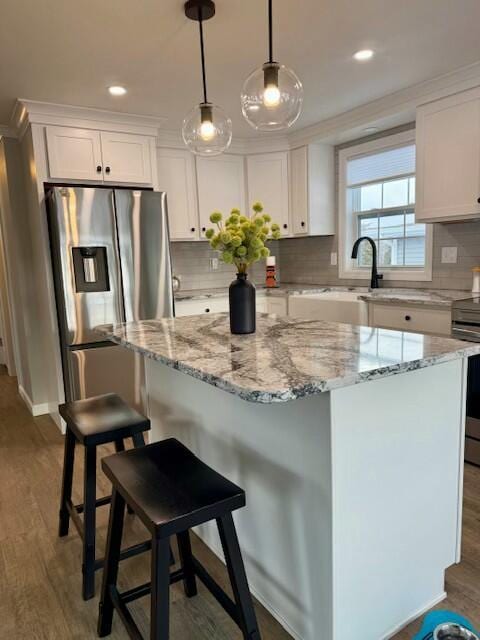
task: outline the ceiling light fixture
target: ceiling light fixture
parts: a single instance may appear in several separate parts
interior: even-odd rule
[[[122,96],[126,94],[128,90],[124,87],[119,85],[114,85],[116,86],[112,86],[108,87],[108,89],[109,93],[113,96]]]
[[[214,105],[208,101],[207,94],[203,29],[203,22],[215,16],[215,3],[211,0],[189,0],[184,5],[185,15],[190,19],[199,22],[200,45],[203,91],[203,101],[189,112],[183,121],[182,134],[185,145],[196,155],[205,156],[214,156],[223,153],[230,145],[232,137],[232,122],[220,107]]]
[[[367,61],[371,59],[374,55],[374,51],[370,49],[363,49],[365,50],[360,50],[356,52],[353,56],[354,59],[361,62]]]
[[[303,102],[303,86],[296,74],[290,69],[273,60],[273,33],[272,0],[268,1],[269,60],[262,67],[256,70],[246,79],[241,92],[241,104],[244,117],[253,128],[266,131],[279,130],[292,126],[301,113]]]

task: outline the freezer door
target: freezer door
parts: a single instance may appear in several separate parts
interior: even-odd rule
[[[81,399],[112,392],[116,393],[132,406],[143,412],[144,408],[144,366],[143,357],[126,348],[111,344],[111,345],[72,350],[68,351],[68,367],[69,371],[67,397],[72,400]]]
[[[119,275],[119,266],[113,190],[77,187],[55,187],[47,196],[53,268],[56,292],[58,314],[63,344],[68,345],[78,345],[105,340],[93,331],[94,326],[124,321],[123,305]]]
[[[126,321],[132,321],[173,316],[173,300],[172,277],[166,197],[164,193],[149,191],[116,190],[115,195],[119,249]]]

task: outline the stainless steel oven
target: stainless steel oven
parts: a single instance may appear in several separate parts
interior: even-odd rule
[[[480,465],[480,355],[469,358],[468,368],[466,420],[465,460],[473,464]],[[454,302],[452,306],[452,337],[475,342],[480,342],[480,296]]]

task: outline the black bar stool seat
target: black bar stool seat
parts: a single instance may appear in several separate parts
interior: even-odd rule
[[[118,612],[131,638],[141,639],[141,635],[127,607],[135,599],[151,594],[151,640],[169,640],[169,585],[183,579],[186,596],[191,597],[197,594],[196,580],[198,576],[240,628],[245,640],[261,640],[233,520],[232,512],[246,505],[245,491],[206,465],[176,439],[171,438],[136,450],[132,450],[103,458],[102,467],[113,486],[106,554],[101,597],[98,631],[100,637],[110,635],[114,608]],[[116,588],[125,505],[130,506],[152,535],[151,582],[121,593]],[[216,519],[234,596],[233,601],[192,554],[189,530],[193,527]],[[177,535],[181,568],[171,573],[169,567],[169,540],[172,535]]]
[[[63,476],[59,520],[59,537],[68,535],[70,520],[72,520],[83,542],[82,571],[82,595],[85,600],[92,598],[95,592],[95,571],[103,567],[103,559],[96,559],[96,508],[110,503],[111,496],[96,498],[96,468],[97,446],[114,442],[116,451],[125,451],[125,438],[131,438],[135,447],[145,447],[143,433],[151,428],[149,420],[129,406],[116,394],[111,393],[81,400],[68,402],[59,406],[59,412],[66,424]],[[84,503],[76,505],[72,504],[72,491],[75,451],[76,444],[83,445],[85,454],[84,473]],[[150,541],[122,550],[122,559],[150,549]],[[79,516],[83,513],[83,521]]]
[[[91,445],[95,446],[127,438],[150,429],[150,421],[127,404],[117,394],[111,393],[81,400],[66,403],[59,406],[59,413],[74,433],[78,442],[87,446]]]

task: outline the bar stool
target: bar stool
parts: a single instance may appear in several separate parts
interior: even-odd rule
[[[231,511],[244,507],[246,502],[244,491],[207,466],[177,440],[172,438],[142,448],[106,457],[102,461],[102,468],[113,484],[105,563],[99,612],[98,635],[103,638],[111,633],[114,609],[118,612],[130,637],[138,640],[142,638],[127,605],[138,598],[151,594],[150,640],[169,640],[169,585],[183,580],[185,595],[190,598],[197,594],[196,575],[200,579],[239,627],[245,640],[261,640]],[[117,587],[117,581],[124,516],[126,504],[130,506],[150,532],[152,541],[151,568],[151,582],[120,593]],[[234,598],[229,597],[192,553],[189,530],[193,527],[216,519]],[[181,568],[173,573],[169,568],[169,538],[177,535]]]
[[[96,524],[96,508],[110,503],[111,495],[96,499],[96,462],[97,446],[113,442],[117,452],[125,450],[124,439],[131,436],[134,447],[145,447],[143,432],[150,430],[150,421],[145,417],[130,407],[117,394],[107,394],[82,400],[68,402],[59,406],[59,411],[67,426],[65,440],[63,475],[59,519],[59,537],[68,535],[70,519],[71,519],[83,541],[82,579],[82,593],[84,601],[93,598],[95,591],[95,571],[103,567],[103,559],[96,559],[95,550]],[[85,458],[84,473],[84,504],[72,505],[72,484],[76,443],[83,445]],[[146,544],[136,545],[122,552],[122,559],[150,549],[150,541]],[[80,516],[83,512],[83,522]]]

